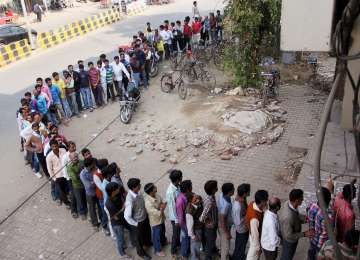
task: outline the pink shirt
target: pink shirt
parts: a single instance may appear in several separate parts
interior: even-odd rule
[[[51,93],[49,88],[46,84],[42,84],[44,85],[41,87],[41,92],[46,94],[51,103],[53,102]]]
[[[336,198],[334,204],[334,212],[337,230],[337,239],[340,243],[344,241],[346,232],[354,227],[355,223],[355,217],[352,206],[349,202],[344,199],[342,192],[336,196]]]

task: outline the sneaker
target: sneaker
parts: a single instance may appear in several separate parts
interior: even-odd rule
[[[152,259],[151,256],[150,256],[146,254],[145,255],[141,257],[145,260],[151,260]]]
[[[41,175],[38,171],[37,173],[36,171],[35,176],[40,179],[41,178],[43,177],[42,174]]]
[[[93,226],[94,231],[97,232],[99,231],[99,227],[97,226]]]
[[[108,228],[103,228],[103,231],[106,236],[110,236],[111,233],[110,232]]]
[[[94,112],[92,111],[95,109],[91,108],[89,110],[90,112]]]
[[[156,255],[160,257],[165,257],[166,255],[164,252],[160,251],[161,252],[157,252]]]
[[[72,217],[75,219],[79,217],[77,213],[73,212],[75,213],[72,213]]]
[[[127,255],[122,255],[124,256],[120,256],[120,259],[125,259],[123,260],[127,259],[126,260],[130,259],[134,259],[133,258]]]

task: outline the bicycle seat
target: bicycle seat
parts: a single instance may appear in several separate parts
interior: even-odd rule
[[[317,64],[318,63],[317,58],[318,57],[310,56],[308,58],[308,64]]]

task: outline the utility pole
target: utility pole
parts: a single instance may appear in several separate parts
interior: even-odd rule
[[[48,12],[48,9],[47,0],[43,0],[43,3],[45,7],[46,12]]]
[[[21,4],[26,25],[28,32],[28,36],[31,48],[31,49],[35,49],[34,41],[33,40],[31,30],[29,19],[25,4],[24,0],[20,0]]]

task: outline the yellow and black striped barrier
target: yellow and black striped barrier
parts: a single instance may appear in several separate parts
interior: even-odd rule
[[[26,39],[19,41],[6,45],[0,47],[0,67],[2,67],[15,61],[19,60],[28,56],[31,54],[32,50],[27,39]]]
[[[142,12],[146,9],[146,5],[143,3],[133,3],[127,10],[127,14],[122,13],[121,8],[112,8],[106,11],[83,19],[64,26],[56,30],[52,30],[38,34],[37,39],[37,45],[42,49],[47,49],[55,46],[67,41],[81,36],[97,29],[116,22],[122,19],[127,15],[129,16],[138,14]],[[28,56],[31,54],[32,50],[29,44],[28,40],[23,40],[6,45],[0,47],[0,67],[6,66],[8,64]]]
[[[60,28],[55,31],[50,31],[39,34],[37,41],[39,46],[43,49],[50,48],[68,40],[81,36],[87,33],[102,27],[106,25],[114,23],[124,18],[124,16],[119,8],[113,8],[106,11],[83,19]]]

